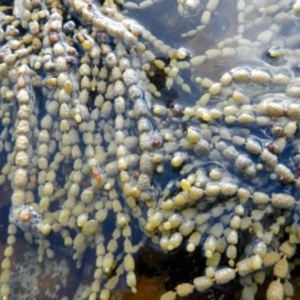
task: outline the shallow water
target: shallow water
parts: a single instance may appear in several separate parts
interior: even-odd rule
[[[118,12],[137,21],[142,26],[139,49],[121,37],[116,40],[104,30],[97,31],[65,2],[64,6],[57,0],[58,11],[62,11],[62,24],[74,19],[77,27],[71,35],[64,29],[49,29],[50,19],[41,20],[42,33],[36,34],[42,45],[33,51],[31,42],[25,45],[31,52],[18,58],[10,65],[4,50],[10,39],[19,41],[31,30],[9,20],[20,31],[11,37],[4,22],[1,63],[7,65],[8,72],[1,71],[1,191],[3,195],[0,207],[1,226],[0,231],[1,251],[13,267],[2,266],[1,293],[5,299],[7,283],[10,287],[11,299],[72,299],[75,294],[74,286],[78,287],[76,299],[81,299],[82,289],[86,297],[108,299],[100,292],[111,290],[111,299],[150,299],[156,300],[166,291],[174,290],[179,283],[193,283],[196,287],[195,278],[223,268],[236,268],[238,262],[250,257],[258,258],[260,265],[250,270],[245,277],[239,269],[232,281],[214,285],[203,292],[196,291],[185,297],[184,292],[175,299],[220,299],[220,293],[235,294],[239,300],[247,288],[254,290],[259,287],[256,299],[274,299],[266,292],[270,282],[287,281],[290,273],[297,274],[297,263],[281,276],[261,262],[272,250],[293,262],[297,255],[288,255],[279,247],[288,240],[295,251],[299,241],[299,123],[300,119],[299,96],[299,16],[293,10],[294,1],[237,1],[221,2],[212,13],[207,26],[194,36],[181,36],[198,26],[207,1],[202,2],[185,18],[179,13],[176,1],[158,1],[148,8],[135,9],[109,4],[108,18],[120,23]],[[119,77],[107,57],[111,53],[117,56],[117,67],[125,57],[131,64],[124,69],[133,69],[138,78],[139,98],[131,95],[122,70]],[[102,56],[94,58],[80,39],[90,40],[97,39],[95,46],[101,46]],[[21,214],[29,205],[41,216],[43,227],[36,227],[32,213],[23,220]],[[42,8],[55,10],[55,1],[31,7],[34,14]],[[24,149],[16,146],[19,135],[26,135],[30,142]],[[57,43],[46,40],[47,34],[55,39],[57,34],[64,49],[53,50]],[[19,92],[25,87],[30,95],[30,101],[20,100]],[[131,295],[130,288],[135,293],[135,286],[127,277],[137,275],[137,295]],[[20,120],[29,119],[29,129],[17,129]],[[18,161],[15,157],[23,151],[27,153],[29,162]],[[135,259],[135,267],[124,266],[126,255]],[[26,171],[25,184],[15,176],[20,169]],[[125,99],[124,109],[116,108],[117,96]],[[176,50],[182,46],[189,53],[182,59]],[[63,73],[67,74],[61,83],[49,80]],[[116,83],[123,84],[124,92],[111,91]],[[8,255],[7,243],[14,245],[14,255]],[[84,198],[83,191],[92,190],[93,198]],[[259,272],[268,276],[264,283],[257,279]],[[78,38],[77,29],[81,33],[85,27],[89,35]],[[243,224],[236,226],[231,223],[234,216]],[[194,233],[202,235],[195,244],[192,238]],[[103,262],[110,254],[113,259],[112,264]],[[30,115],[21,110],[22,104],[29,108]],[[64,103],[70,113],[60,113]],[[254,247],[262,243],[267,253]],[[92,88],[92,79],[103,84]],[[32,71],[18,69],[23,63]],[[194,60],[196,56],[202,56],[203,64]],[[177,76],[168,75],[170,70],[179,72]],[[72,57],[68,67],[63,59]],[[82,70],[85,63],[92,71]],[[74,45],[75,55],[68,52]],[[149,59],[146,48],[155,59]],[[3,13],[12,15],[11,8]],[[89,227],[84,227],[87,221],[92,221]],[[54,66],[45,65],[53,60]],[[8,219],[10,206],[13,213]],[[42,64],[38,68],[32,61]],[[48,50],[51,58],[46,58]],[[61,63],[54,65],[62,57]]]

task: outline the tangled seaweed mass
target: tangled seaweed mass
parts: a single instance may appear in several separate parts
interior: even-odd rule
[[[33,250],[39,261],[56,255],[56,240],[62,240],[62,247],[71,252],[78,268],[84,268],[84,255],[92,248],[95,257],[91,282],[82,288],[81,299],[113,299],[117,288],[123,281],[133,294],[137,292],[136,257],[145,244],[166,255],[182,251],[184,257],[191,255],[202,257],[204,264],[191,271],[193,278],[182,279],[162,295],[160,300],[172,300],[192,294],[199,295],[235,282],[241,287],[240,299],[254,299],[260,286],[265,285],[264,297],[268,300],[293,299],[294,289],[290,275],[299,263],[295,255],[300,239],[299,210],[300,162],[300,76],[300,4],[299,0],[177,0],[151,0],[130,2],[123,0],[15,0],[11,8],[2,1],[0,35],[0,113],[1,185],[12,188],[6,246],[1,264],[1,300],[17,297],[12,281],[14,245],[22,237],[38,246]]]

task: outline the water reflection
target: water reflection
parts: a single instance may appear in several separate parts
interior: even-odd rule
[[[3,195],[1,203],[1,294],[3,299],[22,299],[63,299],[70,298],[109,299],[159,298],[165,291],[170,292],[161,299],[202,299],[219,298],[220,293],[235,294],[237,299],[253,296],[261,285],[261,297],[271,300],[274,289],[281,299],[292,294],[288,279],[294,267],[286,262],[293,262],[299,241],[298,227],[299,145],[298,123],[300,119],[298,67],[299,25],[293,1],[178,1],[133,2],[104,1],[96,8],[81,1],[14,1],[14,10],[4,7],[1,37],[2,48],[0,60],[1,98],[1,190]],[[43,220],[36,226],[31,215],[24,218],[21,214],[29,205]],[[193,13],[186,15],[182,10],[188,4],[195,5]],[[8,220],[9,207],[12,211],[10,224]],[[135,3],[145,8],[133,9]]]

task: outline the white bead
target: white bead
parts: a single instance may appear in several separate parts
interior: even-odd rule
[[[209,278],[205,276],[200,277],[194,278],[193,282],[196,289],[200,292],[204,291],[210,288],[213,284],[213,279]]]
[[[280,281],[278,280],[274,281],[272,281],[269,286],[266,294],[267,300],[283,300],[284,298],[284,290],[282,285]]]
[[[217,284],[223,284],[227,283],[235,278],[235,270],[231,268],[224,268],[217,270],[214,275],[215,280]]]

